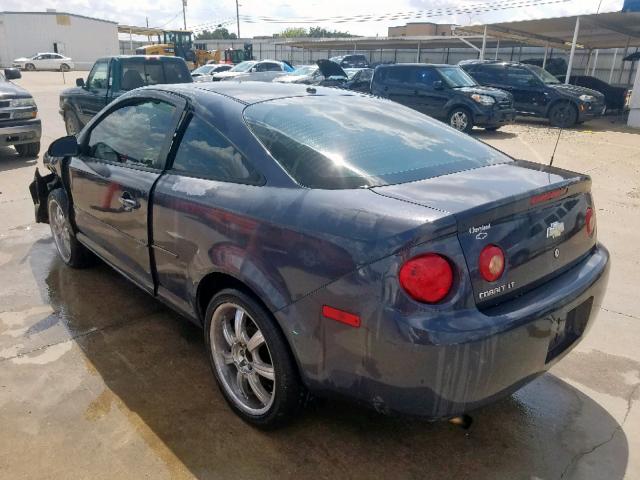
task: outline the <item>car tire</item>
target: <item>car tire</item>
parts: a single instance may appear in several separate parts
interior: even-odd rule
[[[463,132],[468,133],[472,130],[473,126],[473,118],[471,112],[467,108],[463,107],[454,107],[449,113],[447,118],[448,122],[447,121],[448,125],[457,130]]]
[[[25,70],[30,71],[34,71],[36,69],[34,64],[30,63],[26,63],[28,64],[25,64]]]
[[[305,402],[307,395],[299,377],[297,368],[287,343],[270,312],[251,296],[239,290],[225,289],[216,294],[211,300],[206,311],[204,334],[212,370],[224,398],[234,412],[247,423],[260,429],[269,430],[283,426],[294,418]]]
[[[41,146],[40,142],[33,142],[35,143],[20,144],[14,146],[19,155],[24,158],[32,158],[37,157],[40,151]]]
[[[563,102],[558,102],[551,106],[548,115],[551,126],[562,128],[566,128],[576,125],[578,118],[578,112],[576,107],[571,102],[561,101]]]
[[[77,240],[75,232],[69,219],[69,202],[66,192],[61,188],[56,188],[49,193],[47,208],[50,226],[55,245],[59,256],[65,264],[73,268],[85,268],[95,264],[95,257],[88,249]]]
[[[66,72],[70,71],[70,68],[68,64],[64,63],[63,62],[60,66],[60,71],[62,72]]]
[[[78,117],[74,111],[69,109],[65,109],[63,117],[67,134],[68,135],[76,135],[82,128],[80,121]]]

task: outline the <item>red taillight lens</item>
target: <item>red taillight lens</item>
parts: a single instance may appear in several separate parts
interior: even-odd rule
[[[596,224],[595,216],[593,210],[589,207],[586,212],[585,221],[587,233],[590,236],[592,236],[595,230]]]
[[[505,265],[504,253],[497,245],[487,245],[481,252],[479,258],[479,267],[482,277],[487,281],[492,282],[498,279],[504,271]]]
[[[450,263],[443,257],[439,255],[430,253],[422,256],[416,257],[406,262],[401,268],[399,274],[399,280],[401,285],[408,294],[414,299],[421,302],[430,303],[436,303],[440,301],[448,294],[451,289],[453,281],[453,272]]]

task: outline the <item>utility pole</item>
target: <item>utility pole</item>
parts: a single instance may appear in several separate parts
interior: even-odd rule
[[[186,12],[187,0],[182,0],[183,14],[184,29],[185,31],[187,30],[186,17]]]
[[[240,29],[239,10],[239,0],[236,0],[236,8],[237,26],[237,34],[238,40],[240,37]]]

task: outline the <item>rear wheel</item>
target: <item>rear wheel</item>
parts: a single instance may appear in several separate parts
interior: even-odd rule
[[[25,70],[30,71],[34,71],[35,69],[35,65],[31,63],[27,63],[25,66]]]
[[[94,260],[93,254],[77,240],[68,216],[69,208],[68,200],[65,190],[58,188],[50,192],[48,199],[48,214],[50,227],[56,248],[60,257],[64,263],[74,268],[84,268],[91,265]]]
[[[26,158],[30,158],[37,157],[39,153],[40,149],[40,142],[36,142],[32,143],[15,145],[16,150],[20,156]]]
[[[278,427],[292,419],[304,402],[306,393],[299,379],[296,367],[282,334],[275,325],[271,314],[251,297],[238,290],[228,289],[220,292],[210,301],[206,314],[205,341],[208,348],[212,369],[223,396],[235,413],[245,421],[260,428],[269,429]]]
[[[80,121],[75,113],[71,110],[64,110],[64,118],[65,128],[68,135],[76,135],[81,129]]]
[[[565,101],[554,104],[551,108],[548,117],[552,126],[563,128],[571,127],[577,123],[578,115],[576,107],[569,102],[563,102]]]
[[[63,63],[63,64],[60,65],[60,71],[62,72],[66,72],[70,71],[70,68],[68,64]]]
[[[451,110],[448,117],[448,121],[449,125],[457,130],[467,133],[471,131],[473,127],[473,121],[471,113],[469,110],[463,107],[456,107]]]

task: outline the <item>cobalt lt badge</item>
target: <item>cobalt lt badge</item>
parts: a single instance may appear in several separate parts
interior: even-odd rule
[[[546,234],[547,238],[556,238],[561,236],[564,231],[564,223],[562,222],[554,222],[550,224],[550,225],[547,229]]]

